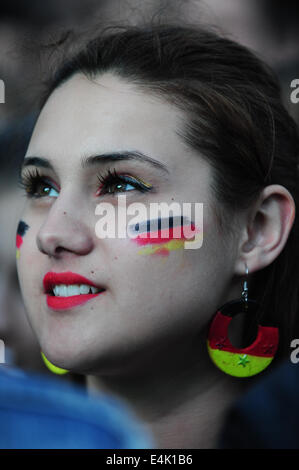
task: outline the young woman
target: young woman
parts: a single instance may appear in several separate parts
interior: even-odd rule
[[[74,54],[66,55],[51,80],[21,170],[21,181],[27,196],[18,232],[18,275],[28,317],[45,356],[58,367],[87,375],[88,387],[112,392],[127,401],[152,432],[159,448],[202,448],[215,446],[225,412],[233,400],[257,378],[274,368],[277,360],[290,354],[290,340],[298,336],[298,225],[294,210],[298,201],[298,136],[295,124],[282,105],[279,86],[272,72],[248,50],[232,41],[197,27],[170,25],[105,29]],[[98,236],[99,206],[111,209],[107,224],[112,224],[123,207],[124,195],[127,206],[136,202],[148,210],[153,203],[203,204],[203,225],[176,215],[167,219],[173,226],[165,238],[159,220],[157,238],[153,240],[148,212],[134,226],[139,236]],[[228,338],[234,338],[234,344],[209,336],[211,321],[220,307],[236,299],[246,300],[246,294],[258,307],[246,309],[241,323],[231,322]],[[198,249],[185,249],[186,232],[174,236],[174,227],[184,228],[185,221],[201,239]],[[257,324],[271,329],[260,329],[260,335],[271,334],[263,350],[246,350],[257,331]],[[274,355],[275,360],[266,371],[248,368],[256,360],[264,361],[262,368],[270,364]],[[224,358],[238,356],[236,366]],[[125,220],[128,228],[132,227],[132,215]],[[219,352],[221,361],[212,354]]]

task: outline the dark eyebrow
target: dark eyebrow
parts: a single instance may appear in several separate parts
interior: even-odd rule
[[[22,164],[21,169],[22,169],[27,166],[33,166],[53,169],[54,171],[53,167],[50,162],[46,159],[38,157],[28,157],[26,158],[25,158]]]
[[[99,164],[116,161],[129,160],[141,161],[161,170],[166,173],[170,173],[169,172],[166,166],[160,162],[138,151],[123,151],[119,152],[107,153],[86,157],[81,159],[81,168],[87,168],[95,166]],[[32,156],[30,157],[26,157],[22,165],[22,168],[31,165],[39,167],[48,168],[54,170],[52,165],[49,160],[39,157]]]

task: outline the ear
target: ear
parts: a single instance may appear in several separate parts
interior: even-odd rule
[[[290,193],[285,187],[276,184],[265,187],[261,193],[258,201],[246,221],[246,225],[241,232],[239,248],[239,254],[235,268],[235,274],[244,275],[245,271],[245,261],[248,267],[249,273],[260,270],[269,265],[276,259],[283,249],[286,243],[295,218],[295,204],[293,198]]]

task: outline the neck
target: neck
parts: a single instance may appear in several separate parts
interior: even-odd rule
[[[87,377],[88,389],[108,393],[125,400],[137,417],[142,420],[153,436],[157,448],[216,448],[218,434],[222,425],[225,411],[234,400],[248,384],[247,380],[243,380],[226,375],[216,368],[209,358],[205,344],[206,332],[199,337],[189,338],[183,343],[165,341],[166,346],[164,351],[153,347],[147,357],[143,356],[142,367],[135,367],[126,372],[105,375],[99,374]]]

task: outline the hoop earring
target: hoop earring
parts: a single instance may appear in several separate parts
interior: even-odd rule
[[[246,313],[253,315],[257,312],[259,305],[256,301],[248,298],[248,289],[247,285],[248,273],[248,268],[245,262],[246,270],[246,280],[244,281],[242,294],[240,299],[233,300],[222,305],[217,311],[212,321],[208,336],[207,344],[209,355],[214,364],[225,373],[237,377],[247,377],[255,375],[261,372],[270,365],[276,353],[279,340],[279,331],[277,327],[258,325],[258,331],[257,336],[253,343],[249,346],[244,348],[237,348],[232,345],[228,337],[228,327],[234,316],[240,313]]]
[[[63,375],[68,373],[69,371],[70,370],[63,369],[56,366],[50,362],[42,351],[41,352],[41,356],[45,365],[51,372],[57,375]]]

